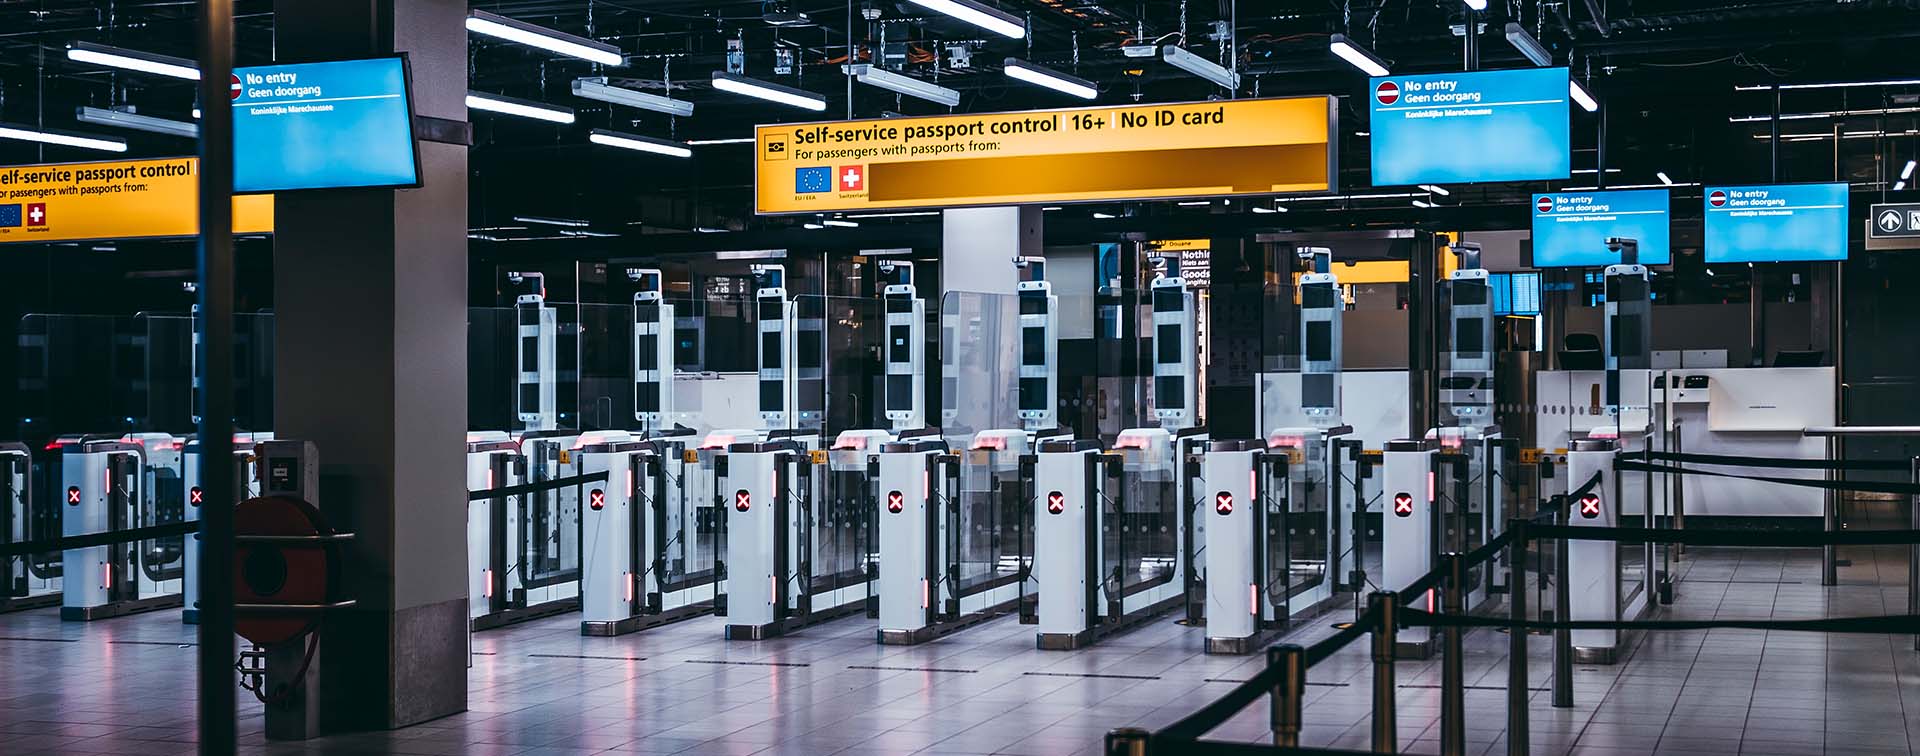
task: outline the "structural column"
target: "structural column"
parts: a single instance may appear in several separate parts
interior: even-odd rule
[[[276,0],[276,58],[280,63],[409,55],[418,132],[448,141],[420,141],[423,187],[409,190],[349,190],[281,196],[277,201],[275,250],[276,352],[275,430],[281,437],[312,441],[319,449],[323,513],[336,528],[357,532],[346,574],[357,608],[328,617],[322,630],[320,711],[325,731],[396,728],[463,711],[466,706],[467,631],[464,448],[467,419],[467,147],[446,136],[465,134],[466,59],[465,0]]]

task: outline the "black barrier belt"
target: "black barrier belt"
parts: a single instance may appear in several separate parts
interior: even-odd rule
[[[1859,634],[1912,634],[1920,630],[1920,615],[1899,615],[1791,620],[1734,619],[1606,621],[1602,620],[1530,621],[1517,622],[1503,618],[1437,614],[1410,608],[1403,613],[1405,625],[1440,627],[1448,626],[1509,628],[1522,627],[1531,630],[1667,630],[1744,629]]]
[[[1910,470],[1910,460],[1850,460],[1795,459],[1765,458],[1689,453],[1654,452],[1650,454],[1644,453],[1627,452],[1622,456],[1638,460],[1651,459],[1685,463],[1765,468],[1833,470],[1842,471],[1897,471],[1906,472]]]
[[[1688,529],[1684,530],[1547,525],[1529,525],[1529,539],[1560,539],[1629,542],[1681,543],[1690,546],[1729,546],[1807,548],[1831,545],[1909,545],[1920,543],[1920,530],[1776,531],[1745,531]]]
[[[1368,633],[1378,621],[1377,613],[1371,608],[1350,624],[1333,635],[1319,641],[1305,649],[1305,662],[1308,668],[1323,661]]]
[[[12,557],[33,554],[58,552],[70,550],[181,536],[198,532],[199,522],[178,522],[153,526],[64,537],[50,540],[0,544],[0,558]]]
[[[468,501],[478,501],[563,488],[593,482],[605,481],[609,479],[609,471],[602,471],[582,475],[518,485],[472,491],[468,491]]]
[[[1548,523],[1558,511],[1566,507],[1568,503],[1576,499],[1581,498],[1592,492],[1601,483],[1602,475],[1597,470],[1581,487],[1572,492],[1561,494],[1557,494],[1549,498],[1532,519],[1533,523]]]
[[[1283,668],[1280,664],[1264,668],[1247,680],[1201,709],[1171,725],[1154,736],[1156,740],[1166,739],[1192,745],[1201,736],[1224,723],[1236,714],[1269,693],[1279,681]],[[1304,650],[1306,664],[1309,668],[1366,634],[1377,621],[1375,613],[1369,610],[1348,627]]]
[[[1177,747],[1172,753],[1183,754],[1198,754],[1214,756],[1370,756],[1371,751],[1346,750],[1300,747],[1280,747],[1263,744],[1202,741],[1185,739],[1169,740],[1156,735],[1151,739],[1157,753],[1171,747]]]
[[[1818,479],[1784,478],[1743,475],[1645,463],[1626,459],[1616,461],[1616,468],[1620,471],[1699,475],[1757,481],[1837,491],[1868,492],[1911,496],[1920,495],[1920,484],[1896,482],[1858,481],[1833,481]]]
[[[1403,605],[1410,604],[1426,592],[1438,586],[1446,577],[1447,566],[1443,562],[1428,573],[1396,593],[1398,601]],[[1466,566],[1470,569],[1488,561],[1500,551],[1508,546],[1514,535],[1511,529],[1503,532],[1491,541],[1465,555]]]

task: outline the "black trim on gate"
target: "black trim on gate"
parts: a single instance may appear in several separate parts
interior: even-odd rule
[[[930,626],[935,624],[939,616],[938,608],[941,603],[935,596],[938,583],[940,555],[938,535],[940,518],[944,517],[950,502],[943,496],[937,505],[932,499],[933,489],[931,482],[938,474],[941,460],[945,455],[931,454],[925,456],[925,468],[923,472],[927,477],[923,486],[923,511],[925,519],[923,527],[924,548],[923,571],[923,626]]]
[[[1253,463],[1259,474],[1253,476],[1250,500],[1247,504],[1252,518],[1252,532],[1255,538],[1254,563],[1252,572],[1253,590],[1264,605],[1268,585],[1267,575],[1270,569],[1267,557],[1270,550],[1267,527],[1263,486],[1271,472],[1259,468],[1275,464],[1279,460],[1286,460],[1285,451],[1277,455],[1269,453],[1256,453],[1253,457]],[[1259,606],[1254,617],[1256,628],[1267,627],[1264,606]]]
[[[773,619],[777,621],[788,617],[790,613],[786,601],[787,585],[792,576],[788,569],[790,549],[788,520],[791,508],[787,493],[788,486],[784,485],[782,479],[786,462],[785,455],[776,455],[772,471],[771,485],[773,530],[773,553],[771,597],[773,606]]]
[[[508,549],[506,525],[508,519],[509,495],[493,494],[489,500],[489,544],[490,588],[488,598],[488,613],[497,613],[507,609],[509,593],[507,589],[508,567]],[[509,480],[511,459],[518,457],[513,454],[491,454],[489,464],[495,480]]]
[[[1099,557],[1099,537],[1098,518],[1102,513],[1099,507],[1100,491],[1096,484],[1104,474],[1105,456],[1096,452],[1087,455],[1084,473],[1083,508],[1084,567],[1086,578],[1084,596],[1087,626],[1097,625],[1101,616],[1099,611],[1098,594],[1105,581],[1105,577],[1100,570]]]
[[[662,466],[658,464],[658,458],[652,454],[630,454],[629,459],[629,489],[627,493],[628,517],[627,527],[629,531],[628,544],[628,616],[635,616],[648,609],[650,592],[646,591],[645,576],[649,570],[644,558],[646,514],[654,510],[653,501],[658,498],[655,494],[645,497],[649,504],[644,508],[639,504],[642,500],[643,480],[656,481]]]
[[[1183,560],[1183,593],[1185,597],[1186,613],[1189,620],[1205,620],[1205,586],[1200,577],[1201,565],[1195,563],[1196,552],[1194,539],[1198,523],[1203,518],[1208,507],[1204,491],[1193,487],[1193,481],[1203,480],[1201,457],[1186,450],[1179,454],[1185,491],[1196,491],[1201,494],[1196,502],[1192,497],[1183,495],[1179,505],[1184,512],[1197,512],[1201,517],[1190,517],[1187,527],[1182,528],[1179,560]]]

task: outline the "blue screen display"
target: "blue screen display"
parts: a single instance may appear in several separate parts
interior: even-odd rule
[[[1846,260],[1848,250],[1848,185],[1844,183],[1810,184],[1706,187],[1704,204],[1705,256],[1707,263]]]
[[[1670,197],[1665,189],[1646,190],[1575,192],[1533,195],[1532,233],[1534,267],[1601,267],[1622,261],[1607,249],[1605,242],[1610,237],[1633,239],[1638,242],[1638,262],[1647,265],[1662,265],[1671,263],[1670,238]]]
[[[1389,76],[1370,80],[1372,184],[1378,186],[1562,179],[1570,176],[1569,75],[1564,67],[1414,76]]]
[[[235,192],[415,185],[419,183],[406,68],[402,57],[236,68],[234,102]]]
[[[1494,315],[1512,315],[1531,316],[1539,314],[1539,309],[1541,282],[1539,273],[1497,273],[1490,276],[1489,285],[1492,296],[1492,307]]]

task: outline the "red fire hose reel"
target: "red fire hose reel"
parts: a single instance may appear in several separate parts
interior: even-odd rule
[[[342,546],[354,536],[333,531],[316,508],[303,500],[284,496],[261,496],[242,502],[235,511],[234,589],[236,633],[259,647],[271,647],[297,641],[314,631],[326,611],[350,607],[355,602],[341,598]]]

